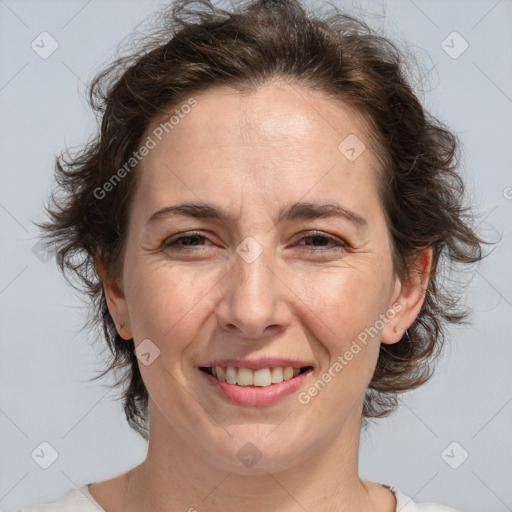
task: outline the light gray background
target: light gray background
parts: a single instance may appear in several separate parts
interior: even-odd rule
[[[0,0],[0,123],[2,184],[0,191],[1,253],[0,279],[1,335],[0,385],[0,508],[8,512],[36,502],[54,501],[73,486],[109,478],[137,465],[145,457],[146,443],[126,425],[120,405],[99,381],[87,382],[100,367],[101,355],[92,348],[89,334],[78,332],[85,314],[81,301],[60,275],[53,259],[44,263],[31,251],[39,234],[32,221],[42,219],[42,205],[52,185],[54,158],[64,147],[83,143],[96,124],[83,96],[84,86],[111,57],[118,42],[159,5],[154,1],[30,1]],[[512,510],[512,394],[511,373],[512,347],[509,323],[512,313],[511,234],[512,202],[512,124],[512,1],[362,1],[359,6],[369,14],[368,21],[417,52],[423,70],[417,77],[425,89],[424,104],[458,133],[464,145],[464,170],[484,233],[495,239],[502,233],[502,240],[475,273],[473,284],[467,290],[467,302],[475,308],[472,326],[452,329],[447,349],[432,381],[416,392],[405,394],[402,407],[389,419],[380,420],[361,439],[361,476],[393,485],[418,501],[436,501],[467,512]],[[57,40],[60,47],[46,60],[31,49],[31,42],[45,30]],[[46,471],[36,464],[30,454],[44,441],[48,441],[60,456]],[[440,43],[455,30],[470,44],[467,50],[455,60],[446,53]],[[453,441],[459,443],[449,455],[456,462],[466,449],[470,457],[457,469],[450,468],[441,455]]]

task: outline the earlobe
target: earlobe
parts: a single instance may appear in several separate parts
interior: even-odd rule
[[[427,247],[420,251],[416,260],[415,270],[410,273],[405,279],[397,281],[395,288],[399,290],[398,292],[394,291],[393,309],[397,312],[392,319],[385,325],[382,331],[381,342],[385,344],[391,344],[396,343],[401,340],[405,332],[414,321],[420,312],[424,302],[428,286],[432,264],[432,260],[433,252],[431,247]],[[396,307],[398,303],[401,307]]]
[[[98,275],[102,283],[105,296],[110,314],[116,326],[118,332],[121,337],[126,340],[130,340],[133,336],[132,335],[129,319],[128,309],[126,299],[122,287],[116,280],[109,277],[106,271],[105,266],[101,261],[97,259],[95,264]]]

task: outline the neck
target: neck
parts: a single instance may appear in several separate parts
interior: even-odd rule
[[[214,512],[248,511],[289,512],[298,510],[347,512],[357,510],[368,512],[376,510],[375,499],[375,483],[370,491],[369,483],[360,479],[358,473],[358,458],[360,435],[360,411],[355,411],[348,419],[336,438],[324,445],[311,448],[309,453],[304,453],[286,468],[275,471],[260,469],[258,473],[244,474],[220,468],[212,458],[200,453],[184,439],[180,438],[161,414],[158,408],[151,405],[151,412],[149,449],[145,461],[127,473],[124,510],[130,512],[137,510],[151,510],[155,512],[167,512],[181,510],[193,512],[204,509]]]

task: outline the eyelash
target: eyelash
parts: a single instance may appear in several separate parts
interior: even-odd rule
[[[348,250],[348,245],[339,239],[321,232],[310,232],[305,236],[301,237],[299,241],[301,241],[310,238],[324,238],[332,243],[335,247],[329,249],[321,248],[312,252],[320,252]],[[179,251],[184,251],[192,247],[198,247],[196,246],[179,246],[176,244],[184,239],[196,237],[206,239],[208,238],[200,233],[192,232],[187,234],[178,236],[174,239],[170,238],[164,242],[164,248],[167,249]]]

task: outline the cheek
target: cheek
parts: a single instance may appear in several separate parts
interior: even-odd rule
[[[197,333],[198,323],[204,320],[205,313],[204,309],[208,302],[208,295],[214,292],[219,276],[200,270],[193,272],[177,264],[162,264],[161,262],[155,265],[139,265],[131,275],[129,293],[127,297],[130,317],[135,341],[139,342],[146,338],[151,339],[157,346],[162,347],[170,345],[174,348],[187,344],[189,339],[193,339]]]
[[[373,324],[380,314],[385,304],[386,285],[366,264],[359,267],[339,268],[329,272],[323,272],[316,275],[313,283],[308,283],[308,287],[303,292],[304,300],[315,314],[325,325],[329,334],[323,341],[335,346],[339,345],[341,350],[347,341],[355,338],[361,331]]]
[[[379,352],[380,335],[371,335],[367,334],[375,324],[384,307],[383,295],[385,288],[378,278],[366,269],[339,269],[326,275],[318,275],[314,283],[304,295],[308,295],[308,302],[304,301],[302,316],[308,309],[309,321],[308,328],[324,354],[318,358],[323,364],[317,379],[306,391],[311,415],[320,418],[328,416],[332,422],[335,417],[343,419],[357,404],[361,404],[366,390],[374,372]],[[361,333],[366,334],[364,339]]]
[[[377,274],[365,265],[356,268],[340,269],[323,276],[318,275],[314,285],[310,287],[311,301],[307,304],[310,310],[310,327],[314,338],[318,340],[324,354],[325,367],[322,368],[322,377],[333,383],[328,385],[330,392],[324,393],[323,402],[330,411],[332,406],[342,413],[344,409],[339,407],[340,395],[349,402],[344,405],[349,407],[362,398],[374,372],[378,357],[380,344],[379,317],[386,310],[386,273]]]

